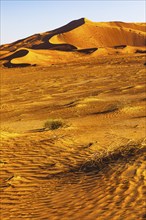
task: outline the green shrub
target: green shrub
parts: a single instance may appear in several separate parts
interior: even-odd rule
[[[53,130],[57,129],[64,126],[62,125],[64,124],[62,120],[60,119],[50,119],[48,120],[44,123],[44,126],[45,130]]]

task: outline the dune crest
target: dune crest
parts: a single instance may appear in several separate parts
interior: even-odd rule
[[[75,46],[79,48],[98,47],[113,47],[118,45],[137,46],[144,46],[145,44],[145,36],[146,36],[144,31],[142,27],[140,30],[140,25],[127,23],[117,22],[103,22],[97,23],[89,21],[86,21],[83,25],[69,32],[64,33],[56,35],[51,38],[50,38],[49,42],[54,44],[63,43],[73,44]]]
[[[112,22],[93,22],[85,18],[80,18],[82,19],[75,20],[61,27],[51,31],[43,33],[36,34],[24,39],[15,42],[10,44],[3,45],[0,47],[2,52],[0,59],[5,67],[6,66],[13,67],[13,65],[23,64],[36,65],[48,65],[56,63],[74,62],[80,60],[85,61],[91,58],[92,53],[93,54],[92,58],[102,54],[103,50],[103,55],[107,54],[124,53],[145,53],[146,39],[146,23],[138,23]],[[24,50],[28,52],[26,54]]]

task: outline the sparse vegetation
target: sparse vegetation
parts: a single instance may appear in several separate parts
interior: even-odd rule
[[[125,162],[129,161],[130,158],[135,155],[145,152],[146,141],[145,139],[136,141],[128,140],[128,138],[126,143],[125,141],[127,140],[121,139],[121,144],[120,142],[114,143],[108,146],[108,148],[98,151],[93,154],[91,158],[88,158],[86,162],[80,166],[79,170],[84,172],[93,171],[94,169],[99,170],[100,170],[105,167],[109,164],[118,161],[116,160],[124,159]]]
[[[61,127],[63,127],[64,123],[62,119],[48,119],[44,124],[44,129],[47,130],[53,130],[57,129]]]

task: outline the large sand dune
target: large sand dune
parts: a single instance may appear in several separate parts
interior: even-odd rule
[[[21,220],[25,219],[42,220],[140,220],[146,219],[145,206],[145,184],[146,120],[146,98],[145,69],[146,60],[144,43],[145,29],[145,24],[137,23],[110,22],[98,23],[91,22],[85,19],[80,19],[55,30],[26,38],[13,43],[1,46],[1,107],[0,111],[1,117],[0,135],[1,141],[0,167],[1,171],[0,180],[0,191],[1,195],[0,210],[0,220]],[[61,121],[61,126],[54,129],[44,126],[50,122]]]
[[[134,53],[138,52],[141,53],[145,52],[146,38],[146,27],[145,23],[135,23],[113,22],[93,22],[83,18],[78,20],[73,21],[66,25],[57,29],[48,32],[37,34],[10,44],[4,45],[1,46],[2,53],[1,58],[3,64],[8,67],[24,66],[33,65],[50,65],[56,63],[75,62],[79,61],[86,62],[92,58],[98,56],[119,53],[117,54],[126,53]],[[24,50],[27,51],[25,54]]]
[[[81,26],[68,32],[60,34],[55,35],[48,41],[54,44],[65,43],[74,45],[78,48],[103,47],[113,47],[119,45],[140,46],[144,46],[145,44],[145,37],[144,26],[139,24],[128,23],[118,22],[111,22],[107,23],[107,22],[96,23],[89,21],[85,19],[85,23]]]

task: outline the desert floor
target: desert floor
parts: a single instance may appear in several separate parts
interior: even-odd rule
[[[38,220],[106,220],[133,220],[146,218],[144,193],[144,175],[145,165],[144,161],[146,124],[146,108],[145,103],[146,99],[145,56],[141,54],[128,55],[113,55],[98,58],[85,63],[72,63],[56,65],[45,67],[7,68],[1,67],[1,153],[0,157],[1,177],[0,187],[1,191],[1,220],[7,220],[31,219]],[[44,130],[44,123],[49,119],[63,119],[64,126],[55,130]]]

